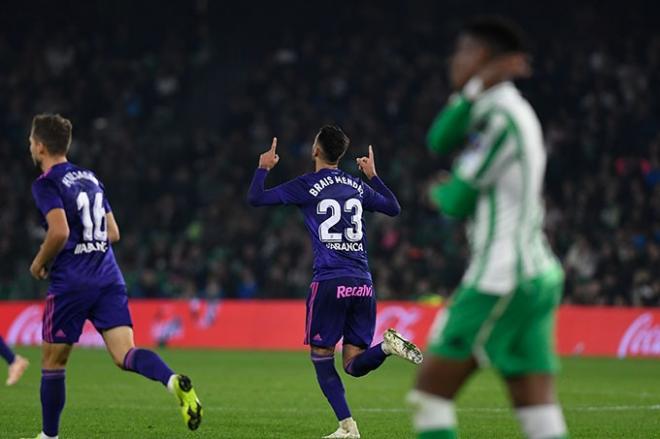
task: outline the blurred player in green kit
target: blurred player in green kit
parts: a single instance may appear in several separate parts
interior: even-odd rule
[[[447,309],[441,311],[430,333],[427,359],[408,398],[415,408],[414,425],[419,439],[456,438],[457,432],[454,398],[470,375],[480,367],[492,365],[505,380],[518,419],[526,437],[532,439],[568,438],[565,421],[555,393],[554,376],[558,369],[554,343],[555,313],[561,298],[564,275],[544,236],[542,190],[546,161],[541,124],[529,103],[510,80],[530,75],[525,39],[515,25],[500,17],[484,17],[465,24],[458,37],[450,65],[451,84],[456,92],[435,120],[428,134],[428,147],[437,154],[445,154],[461,149],[449,179],[431,187],[430,199],[446,215],[468,220],[468,238],[470,245],[470,264]]]

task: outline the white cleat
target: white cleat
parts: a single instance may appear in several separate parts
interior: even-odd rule
[[[356,422],[352,418],[348,418],[339,422],[339,428],[333,433],[329,435],[323,437],[323,439],[360,439],[360,434]]]
[[[392,354],[418,365],[422,363],[423,359],[423,354],[416,345],[409,341],[394,329],[390,327],[383,335],[383,351],[387,354]]]
[[[17,383],[24,373],[30,364],[28,360],[20,355],[16,355],[13,363],[9,366],[8,371],[8,377],[6,381],[6,386],[11,386]]]

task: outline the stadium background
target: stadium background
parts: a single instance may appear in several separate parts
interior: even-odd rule
[[[561,3],[532,8],[525,2],[511,2],[498,10],[489,2],[390,2],[325,5],[302,1],[284,8],[272,3],[183,2],[81,2],[63,1],[18,3],[3,9],[0,39],[0,157],[4,168],[0,176],[0,298],[17,299],[42,298],[47,286],[33,282],[27,269],[42,237],[29,187],[36,175],[26,150],[30,117],[37,112],[60,112],[74,121],[73,161],[94,169],[105,183],[124,238],[115,247],[133,297],[267,298],[304,297],[310,277],[311,249],[296,209],[251,209],[244,199],[258,156],[274,134],[280,138],[282,162],[267,182],[272,185],[310,170],[309,149],[318,126],[333,120],[343,126],[353,141],[344,165],[356,174],[352,159],[374,143],[380,174],[399,196],[404,212],[394,220],[375,216],[368,219],[371,265],[381,299],[414,299],[429,294],[448,295],[460,277],[466,256],[461,224],[442,219],[425,204],[426,181],[450,162],[430,158],[424,147],[424,132],[447,96],[445,66],[454,33],[461,21],[470,15],[497,10],[511,15],[526,27],[534,48],[534,79],[519,84],[539,113],[545,132],[549,156],[546,190],[548,234],[569,275],[564,303],[656,306],[660,304],[660,165],[659,104],[660,37],[654,28],[658,7],[651,3],[625,9],[619,1],[589,5]]]
[[[318,437],[335,424],[313,374],[302,345],[304,296],[310,279],[311,253],[301,218],[294,209],[254,209],[246,206],[246,192],[259,155],[277,135],[282,160],[267,181],[270,186],[312,169],[308,158],[311,140],[321,124],[333,121],[345,127],[353,142],[344,166],[357,174],[352,160],[374,144],[379,173],[400,198],[404,213],[398,218],[368,217],[370,260],[380,301],[378,331],[394,325],[421,345],[437,310],[437,296],[447,297],[461,276],[467,254],[461,224],[439,217],[426,203],[424,193],[428,180],[451,161],[431,158],[424,146],[425,131],[447,96],[446,59],[461,21],[476,14],[495,12],[511,15],[528,31],[534,51],[534,78],[518,84],[540,115],[549,155],[546,190],[548,236],[568,272],[567,287],[559,315],[558,348],[564,356],[558,387],[572,438],[652,438],[660,431],[660,386],[657,376],[660,347],[660,37],[656,23],[660,10],[657,2],[607,0],[598,2],[461,1],[287,2],[25,0],[0,6],[0,333],[34,364],[17,387],[0,390],[0,438],[33,435],[39,424],[39,349],[43,298],[48,284],[32,281],[27,268],[43,237],[29,187],[38,174],[29,160],[27,135],[33,113],[60,112],[74,122],[73,162],[93,169],[104,182],[123,235],[115,250],[128,283],[138,345],[167,347],[158,351],[172,366],[193,376],[207,411],[203,427],[192,436],[185,435],[170,397],[150,383],[116,369],[100,349],[77,349],[67,371],[67,405],[62,422],[62,437],[111,438],[209,437],[252,438]],[[410,414],[402,402],[416,371],[411,365],[389,360],[378,373],[344,383],[364,437],[411,438]],[[457,402],[461,436],[472,438],[520,438],[496,375],[486,371],[475,378]],[[101,346],[101,338],[88,323],[80,345]]]

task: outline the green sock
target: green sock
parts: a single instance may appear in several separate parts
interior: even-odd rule
[[[456,428],[450,428],[452,429],[447,429],[433,430],[421,432],[418,433],[417,439],[456,439],[457,437]]]

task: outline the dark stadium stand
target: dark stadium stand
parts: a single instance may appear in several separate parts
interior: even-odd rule
[[[295,18],[277,10],[274,2],[256,10],[244,6],[200,1],[153,8],[121,2],[66,2],[38,3],[2,14],[0,41],[0,162],[0,298],[33,298],[45,295],[45,285],[32,281],[27,268],[42,236],[29,184],[38,174],[29,160],[27,135],[33,113],[60,112],[75,123],[71,160],[95,170],[105,184],[123,235],[115,249],[133,297],[304,297],[310,280],[311,251],[301,218],[293,208],[264,211],[248,207],[245,195],[260,153],[270,145],[270,137],[278,136],[282,161],[266,182],[270,186],[311,170],[310,143],[321,124],[333,121],[341,125],[353,141],[343,166],[357,174],[353,159],[373,144],[380,174],[400,199],[403,211],[399,218],[372,217],[368,223],[371,263],[379,298],[410,299],[436,294],[448,296],[464,270],[466,251],[461,225],[440,217],[426,204],[426,183],[450,161],[432,158],[423,144],[426,129],[448,95],[445,69],[452,35],[463,18],[477,11],[494,12],[487,2],[392,2],[393,8],[366,5],[322,10],[301,1]],[[654,26],[657,13],[624,10],[600,19],[596,6],[572,6],[568,15],[559,4],[521,16],[510,1],[507,11],[524,24],[534,47],[534,78],[519,84],[538,112],[544,127],[549,157],[547,176],[547,232],[568,273],[565,303],[660,306],[660,86],[660,36]],[[121,26],[107,17],[122,17],[130,10]],[[615,7],[616,2],[600,2],[597,8]],[[253,29],[253,35],[245,39],[245,28]]]

